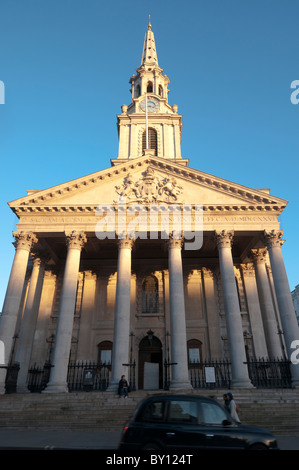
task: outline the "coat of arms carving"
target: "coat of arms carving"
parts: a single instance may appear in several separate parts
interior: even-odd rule
[[[156,176],[153,168],[148,167],[143,174],[143,177],[135,181],[130,173],[125,177],[122,186],[115,186],[116,191],[121,197],[125,197],[130,201],[142,202],[149,203],[166,202],[170,203],[179,202],[179,196],[183,193],[183,188],[174,177],[167,177],[160,179]]]

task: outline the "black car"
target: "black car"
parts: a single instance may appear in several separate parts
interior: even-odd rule
[[[178,450],[215,449],[278,449],[275,437],[268,431],[262,428],[247,426],[236,423],[219,403],[213,399],[195,396],[179,395],[156,395],[143,400],[140,404],[134,416],[124,428],[118,450],[143,450],[147,449],[155,451],[164,450],[171,452],[177,452]]]

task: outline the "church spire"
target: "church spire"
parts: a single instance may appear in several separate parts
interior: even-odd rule
[[[178,162],[184,165],[188,165],[188,160],[181,157],[181,149],[182,116],[178,114],[178,106],[168,104],[168,90],[169,79],[158,64],[155,40],[149,15],[147,28],[144,40],[141,63],[136,72],[130,79],[132,98],[131,104],[121,106],[122,114],[117,115],[117,123],[119,139],[119,150],[117,159],[111,159],[112,165],[116,164],[145,155],[151,155]]]
[[[141,63],[141,67],[146,65],[155,67],[157,65],[158,67],[158,61],[155,42],[154,34],[152,30],[151,31],[152,26],[150,22],[150,14],[149,17],[148,28],[145,34],[144,44],[143,47]]]

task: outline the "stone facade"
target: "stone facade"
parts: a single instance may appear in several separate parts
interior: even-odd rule
[[[67,371],[69,360],[112,361],[110,389],[115,390],[121,375],[127,372],[126,365],[132,357],[136,360],[139,389],[144,387],[144,367],[146,363],[159,363],[163,373],[162,362],[169,357],[174,364],[171,375],[171,388],[191,388],[188,371],[190,359],[230,359],[232,366],[232,387],[252,387],[245,362],[248,356],[267,357],[281,357],[285,351],[289,357],[291,341],[299,338],[298,327],[281,251],[283,241],[278,219],[288,202],[270,194],[269,190],[248,188],[189,167],[188,160],[181,156],[180,144],[182,116],[177,114],[177,106],[168,105],[168,79],[159,67],[153,34],[149,23],[145,38],[141,64],[132,78],[132,104],[122,107],[122,114],[118,116],[119,138],[119,154],[108,169],[41,191],[29,191],[27,195],[9,203],[19,220],[15,236],[16,252],[8,285],[0,326],[0,338],[5,344],[6,364],[13,361],[19,362],[18,391],[25,391],[28,367],[34,363],[42,365],[49,359],[54,366],[45,392],[67,392]],[[5,370],[0,369],[0,388],[4,392]],[[299,384],[298,371],[292,370],[294,386]],[[19,337],[14,348],[12,339],[16,333]],[[187,224],[189,228],[187,237],[183,230]],[[148,341],[150,331],[154,339]],[[149,140],[149,128],[153,130]]]

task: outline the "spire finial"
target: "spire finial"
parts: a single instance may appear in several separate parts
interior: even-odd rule
[[[151,26],[150,19],[151,15],[149,15],[148,29],[149,30],[151,30],[152,24]]]

